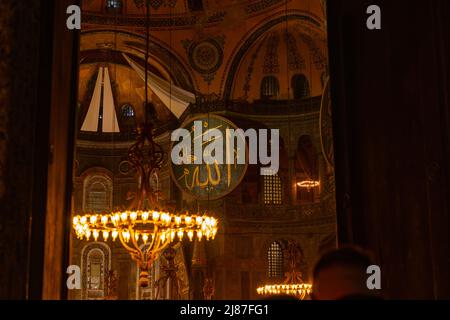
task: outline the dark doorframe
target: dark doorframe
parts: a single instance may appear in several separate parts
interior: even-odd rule
[[[2,0],[0,6],[0,47],[2,54],[0,103],[2,107],[0,126],[1,135],[0,162],[0,206],[2,210],[0,217],[0,299],[64,299],[65,276],[70,200],[74,130],[78,66],[78,32],[69,31],[66,27],[66,7],[79,2],[71,0],[32,0],[24,1]]]

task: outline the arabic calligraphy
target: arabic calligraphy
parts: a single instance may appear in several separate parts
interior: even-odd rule
[[[221,163],[215,160],[208,163],[196,163],[194,154],[187,154],[191,161],[188,163],[171,164],[171,174],[176,185],[183,191],[201,200],[212,199],[217,199],[226,195],[237,187],[245,174],[247,168],[247,164],[239,164],[237,160],[238,159],[239,147],[237,143],[232,147],[235,149],[229,149],[232,153],[235,159],[232,163]],[[228,128],[237,128],[232,122],[227,119],[217,116],[210,115],[203,117],[197,117],[188,121],[182,127],[188,129],[192,137],[192,143],[194,144],[196,139],[201,139],[213,130],[218,130],[225,133]],[[220,137],[214,136],[201,142],[202,150],[202,154],[209,155],[208,146],[215,143]],[[195,129],[194,122],[202,120],[202,127],[206,130],[201,134],[195,135]],[[225,153],[230,146],[224,143],[223,149]]]

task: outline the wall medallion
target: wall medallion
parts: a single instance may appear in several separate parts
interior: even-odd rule
[[[210,164],[206,164],[204,160],[202,164],[174,164],[173,161],[169,161],[170,172],[173,180],[180,190],[198,200],[213,200],[221,198],[233,191],[241,182],[247,170],[247,161],[243,164],[238,164],[234,161],[235,164],[218,163]],[[230,142],[227,138],[227,129],[239,129],[229,120],[220,116],[204,114],[187,120],[180,128],[190,131],[191,150],[190,158],[194,159],[195,142],[200,142],[203,154],[207,153],[207,147],[215,140],[204,141],[203,136],[211,129],[217,129],[222,133],[221,144],[224,156],[231,147]],[[237,156],[239,145],[235,139],[233,154]],[[180,142],[173,142],[171,148],[173,151],[173,147]],[[246,143],[244,148],[248,149]],[[195,133],[198,129],[201,132]],[[201,123],[201,128],[198,124]]]
[[[209,84],[214,78],[217,71],[223,64],[223,56],[224,36],[219,37],[210,38],[197,42],[190,40],[184,40],[182,43],[187,53],[190,64],[194,70],[202,75],[205,81]]]

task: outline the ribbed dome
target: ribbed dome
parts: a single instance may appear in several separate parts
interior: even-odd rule
[[[234,80],[232,95],[233,99],[255,100],[263,98],[269,98],[277,100],[287,99],[289,90],[289,97],[299,99],[311,96],[318,96],[322,94],[324,82],[327,73],[326,36],[321,30],[314,27],[305,21],[296,20],[288,23],[282,22],[267,31],[255,41],[243,57]]]

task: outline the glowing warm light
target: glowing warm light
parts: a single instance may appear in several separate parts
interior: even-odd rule
[[[97,241],[99,236],[99,234],[98,230],[93,230],[92,235],[93,233],[94,240]]]
[[[85,240],[106,241],[119,239],[122,244],[135,258],[137,262],[142,263],[148,260],[144,259],[154,259],[155,253],[160,252],[176,241],[181,241],[186,237],[192,242],[196,236],[199,242],[203,239],[210,240],[214,238],[218,230],[218,222],[216,218],[207,216],[191,215],[184,213],[180,215],[172,213],[155,210],[149,211],[128,211],[116,212],[104,215],[88,214],[81,216],[76,216],[72,218],[73,228],[78,239]],[[135,252],[139,252],[142,254],[137,256]]]
[[[275,295],[293,295],[297,297],[302,300],[308,295],[312,292],[312,285],[308,284],[278,284],[276,285],[266,285],[257,289],[257,293],[264,296]]]
[[[298,182],[297,185],[298,186],[302,188],[306,188],[309,189],[313,188],[318,187],[320,186],[320,182],[315,180],[303,180],[305,181]]]

